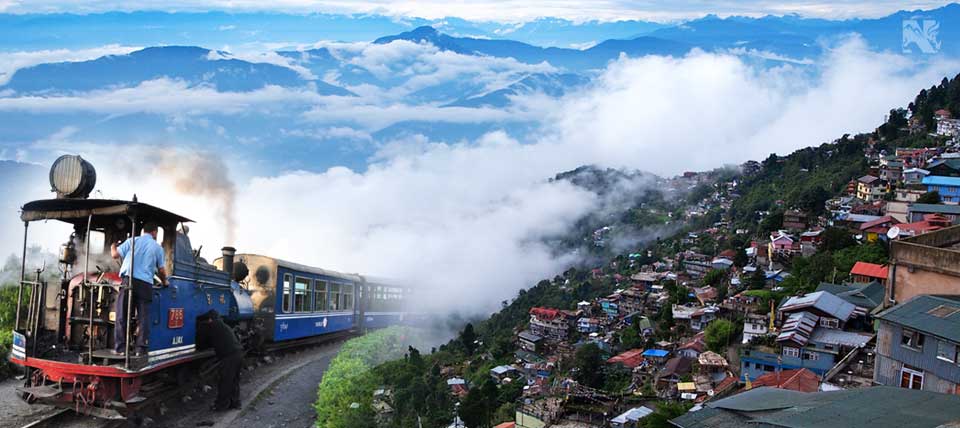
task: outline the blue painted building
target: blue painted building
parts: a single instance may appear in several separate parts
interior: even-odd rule
[[[943,202],[950,204],[955,204],[960,203],[960,177],[934,176],[928,176],[922,179],[922,184],[926,187],[928,192],[931,192],[935,191],[939,193]]]

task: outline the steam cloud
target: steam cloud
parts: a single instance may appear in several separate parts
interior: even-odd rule
[[[204,153],[177,151],[172,152],[167,151],[159,156],[160,161],[156,166],[157,172],[171,180],[174,190],[180,194],[197,196],[210,199],[217,207],[218,217],[222,219],[225,232],[223,239],[225,244],[230,244],[236,241],[236,222],[235,218],[236,208],[236,187],[230,176],[228,167],[220,158],[208,153]]]

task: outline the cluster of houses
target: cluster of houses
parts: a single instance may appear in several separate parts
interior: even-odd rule
[[[958,224],[960,211],[960,153],[943,148],[926,148],[922,149],[898,149],[892,154],[877,153],[872,157],[876,162],[870,173],[852,182],[847,189],[847,196],[830,201],[834,221],[840,224],[858,228],[863,235],[875,240],[877,236],[890,232],[892,238],[914,236]],[[923,194],[935,192],[940,196],[940,204],[920,200]]]
[[[523,382],[523,392],[512,427],[581,426],[637,427],[665,399],[694,404],[693,411],[670,422],[679,427],[739,426],[792,407],[801,408],[834,396],[869,402],[875,406],[919,400],[910,390],[922,391],[925,402],[960,407],[960,204],[960,153],[939,149],[899,149],[893,154],[867,152],[875,165],[871,173],[849,184],[846,195],[827,201],[827,215],[816,217],[797,209],[785,210],[781,229],[748,243],[740,255],[738,250],[704,251],[701,242],[750,232],[729,229],[723,220],[704,230],[689,233],[679,241],[682,249],[673,256],[639,266],[640,253],[591,271],[592,279],[615,283],[614,293],[567,308],[531,307],[528,322],[515,331],[515,361],[492,368],[489,375],[499,383]],[[773,301],[752,292],[759,277],[765,290],[780,291],[794,258],[814,254],[820,248],[827,227],[844,228],[860,243],[881,242],[890,247],[888,264],[857,262],[847,274],[848,282],[819,284],[814,291]],[[578,348],[593,343],[604,353],[604,369],[628,374],[630,384],[622,391],[601,391],[578,384],[570,368]],[[725,349],[708,349],[706,331],[718,319],[736,321],[739,333]],[[730,202],[736,191],[736,181],[714,185],[716,191],[687,215]],[[938,133],[956,138],[958,121],[938,111]],[[754,397],[772,397],[783,402],[783,407],[770,410],[746,404]],[[451,393],[463,395],[468,387],[463,379],[450,377]],[[919,203],[921,194],[938,191],[943,203]],[[673,303],[670,287],[685,290],[687,303]],[[724,272],[721,287],[705,284],[712,271]],[[702,184],[700,175],[690,172],[679,179]],[[757,161],[743,165],[746,174],[763,168]],[[670,313],[670,328],[657,323],[665,311]],[[598,230],[593,241],[602,245],[608,231]],[[557,278],[554,285],[565,288],[570,280]],[[623,335],[636,334],[625,348]]]

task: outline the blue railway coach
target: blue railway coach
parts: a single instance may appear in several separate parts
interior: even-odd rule
[[[364,280],[361,276],[312,267],[256,254],[238,254],[236,263],[245,265],[249,273],[240,283],[250,293],[256,317],[262,320],[264,337],[269,343],[300,339],[352,330],[359,325],[361,306],[358,302]],[[222,259],[218,259],[213,264],[222,265]]]

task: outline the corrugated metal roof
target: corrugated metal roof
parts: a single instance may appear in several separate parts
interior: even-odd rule
[[[822,343],[852,347],[862,347],[873,338],[873,335],[865,333],[850,332],[846,331],[826,328],[818,328],[810,335],[810,341],[818,343]]]
[[[624,424],[629,421],[637,421],[653,413],[653,410],[643,406],[635,408],[631,408],[622,414],[612,419],[611,422]]]
[[[804,393],[776,388],[762,387],[706,404],[704,409],[686,414],[670,421],[675,425],[684,428],[723,428],[739,426],[763,427],[822,428],[844,427],[849,428],[933,428],[960,419],[960,396],[900,388],[879,386],[867,388],[836,391]]]
[[[856,308],[853,304],[847,302],[832,294],[821,291],[807,294],[803,296],[795,296],[788,299],[781,305],[780,310],[787,312],[811,307],[815,308],[833,317],[844,321],[848,320]]]
[[[871,263],[861,261],[857,261],[850,271],[850,275],[859,275],[886,280],[888,276],[888,268],[887,266]]]
[[[947,186],[956,187],[960,186],[960,177],[936,176],[927,176],[923,178],[921,183],[924,185],[928,185]]]
[[[960,296],[941,296],[921,295],[878,314],[878,318],[884,321],[894,323],[943,338],[955,342],[960,342],[960,312],[954,312],[944,317],[937,316],[934,310],[942,306],[960,308]]]
[[[657,349],[650,349],[645,351],[641,354],[644,356],[653,357],[664,357],[668,355],[669,355],[669,351],[665,350]]]
[[[956,215],[960,214],[960,205],[932,204],[927,204],[913,203],[908,208],[911,213],[931,213],[952,214]]]
[[[786,341],[791,341],[801,346],[806,345],[809,340],[810,336],[816,328],[819,317],[816,315],[805,311],[792,314],[787,318],[782,327],[781,332],[777,337],[777,342]]]
[[[822,291],[830,293],[858,307],[863,308],[868,312],[881,305],[885,290],[883,285],[876,281],[866,284],[855,284],[845,285],[826,283],[822,283],[817,287],[816,291]]]

